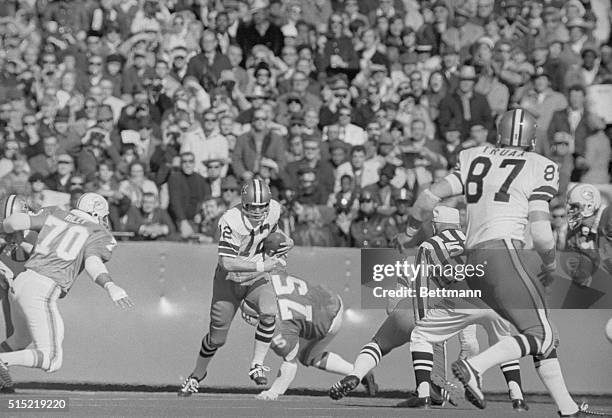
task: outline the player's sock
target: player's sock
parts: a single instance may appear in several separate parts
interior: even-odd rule
[[[213,347],[210,341],[210,335],[208,334],[202,339],[201,349],[199,355],[197,359],[195,368],[191,375],[199,380],[204,379],[208,365],[217,351],[217,347]]]
[[[325,352],[321,354],[311,362],[311,365],[318,368],[332,373],[339,374],[345,376],[351,373],[353,369],[353,365],[344,359],[339,355],[335,353],[331,352]]]
[[[269,349],[270,343],[274,334],[275,326],[275,317],[265,318],[260,318],[258,323],[255,336],[255,340],[251,367],[258,364],[263,365],[265,357]]]
[[[0,343],[0,353],[9,352],[13,351],[13,350],[7,342],[8,341],[2,341],[4,342]]]
[[[430,396],[431,377],[433,366],[433,353],[418,351],[412,351],[412,359],[416,382],[418,395],[420,397],[426,397]]]
[[[507,385],[509,389],[511,399],[523,399],[523,394],[521,382],[520,364],[518,360],[502,363],[500,367],[504,375]]]
[[[44,357],[43,353],[39,350],[31,349],[22,350],[2,353],[0,357],[0,361],[2,361],[9,366],[20,366],[34,368],[42,368]]]
[[[567,390],[559,362],[557,358],[556,350],[555,350],[545,359],[539,359],[534,356],[534,364],[540,378],[548,390],[551,396],[554,400],[560,412],[564,415],[569,415],[578,411],[578,407]]]
[[[472,367],[481,375],[487,370],[495,365],[518,359],[528,354],[528,352],[523,352],[522,346],[519,343],[516,338],[524,337],[521,335],[514,337],[510,337],[504,338],[492,346],[473,357],[467,360]]]
[[[349,374],[357,376],[360,380],[368,373],[377,366],[380,361],[382,354],[381,350],[379,346],[376,342],[373,341],[363,346],[354,364],[353,371]]]

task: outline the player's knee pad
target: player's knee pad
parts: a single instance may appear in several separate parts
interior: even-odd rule
[[[319,368],[325,368],[326,363],[329,352],[324,352],[323,353],[319,353],[314,356],[311,355],[311,353],[303,353],[307,355],[301,355],[299,359],[300,363],[307,367],[313,366]]]
[[[260,315],[259,318],[259,324],[261,324],[265,326],[270,326],[275,324],[276,322],[276,317],[277,316],[268,314],[269,315]]]
[[[228,330],[211,330],[208,335],[208,339],[207,343],[211,349],[217,349],[221,347],[225,344],[227,338]]]

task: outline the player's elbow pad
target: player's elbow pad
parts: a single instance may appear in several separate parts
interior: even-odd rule
[[[94,281],[96,281],[98,277],[102,274],[108,274],[108,270],[102,261],[98,256],[89,256],[85,261],[85,269],[92,279]]]

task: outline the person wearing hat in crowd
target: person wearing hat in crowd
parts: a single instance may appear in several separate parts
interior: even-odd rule
[[[567,108],[567,101],[565,97],[562,93],[555,91],[550,87],[550,76],[545,71],[544,67],[537,67],[533,79],[533,83],[525,86],[522,93],[517,90],[517,97],[520,107],[531,113],[535,117],[537,122],[536,133],[536,150],[547,155],[547,131],[554,112]]]
[[[408,189],[403,187],[401,188],[395,188],[392,198],[392,204],[395,208],[395,212],[391,215],[397,227],[398,231],[405,231],[409,221],[409,210],[415,198],[414,194]]]
[[[251,5],[250,16],[251,14],[251,21],[247,23],[243,22],[238,28],[236,35],[236,41],[243,51],[250,51],[254,46],[259,44],[264,45],[272,51],[274,55],[279,56],[284,43],[284,38],[281,30],[279,26],[270,21],[269,16],[269,0],[255,0]]]
[[[202,128],[193,131],[184,137],[181,148],[181,153],[190,152],[194,154],[196,158],[196,166],[194,170],[206,178],[207,173],[205,161],[215,158],[225,161],[229,161],[229,149],[227,139],[219,133],[219,127],[217,115],[211,108],[203,113],[203,119]]]
[[[566,26],[569,32],[569,39],[567,43],[565,43],[563,50],[560,56],[561,60],[569,67],[573,65],[580,65],[581,61],[581,55],[584,45],[589,42],[595,42],[590,35],[589,26],[582,17],[578,17],[567,21]]]
[[[74,160],[69,154],[61,154],[56,157],[57,165],[57,170],[49,175],[45,179],[45,183],[48,189],[50,190],[68,193],[70,188],[70,180],[75,171]]]
[[[378,213],[384,216],[389,216],[393,214],[396,209],[393,204],[393,196],[396,192],[397,188],[392,185],[391,182],[396,175],[397,166],[390,163],[386,163],[379,168],[378,173],[379,178],[377,182],[363,188],[363,192],[369,192],[375,200],[377,205],[376,210]]]
[[[153,73],[153,69],[147,64],[147,53],[143,50],[135,50],[132,55],[132,64],[126,66],[122,73],[122,80],[121,84],[122,88],[122,99],[131,99],[125,101],[130,102],[134,92],[144,89],[144,81],[148,75]]]
[[[430,7],[430,9],[433,13],[433,20],[422,25],[417,32],[417,43],[422,44],[433,45],[434,47],[430,54],[437,55],[439,52],[437,46],[441,44],[442,36],[450,27],[450,13],[448,4],[443,0],[436,0]]]
[[[321,93],[324,100],[324,102],[319,112],[319,125],[324,127],[329,126],[337,122],[338,118],[338,111],[340,106],[345,106],[350,107],[352,98],[347,76],[344,74],[337,74],[327,79],[327,84]]]
[[[458,88],[455,92],[448,95],[440,102],[438,122],[441,131],[445,133],[452,122],[459,127],[461,134],[465,139],[469,133],[469,125],[478,122],[489,129],[493,129],[493,123],[492,112],[486,97],[481,94],[474,91],[474,86],[477,79],[475,68],[472,66],[463,65],[460,70],[459,75],[460,80]]]
[[[527,51],[532,49],[533,41],[533,37],[529,26],[529,22],[521,15],[522,5],[520,1],[516,0],[505,0],[501,3],[503,9],[499,20],[500,24],[500,32],[501,38],[510,42],[514,45],[517,45],[524,50]]]
[[[240,204],[241,200],[240,195],[240,186],[235,176],[231,175],[223,178],[221,182],[221,197],[225,205],[228,209]]]
[[[220,198],[222,194],[222,188],[221,186],[222,180],[227,171],[227,160],[222,158],[212,157],[202,162],[206,167],[206,180],[210,187],[211,192],[211,196],[215,198]]]
[[[370,191],[364,190],[359,194],[359,210],[357,216],[353,221],[347,220],[342,220],[338,226],[343,233],[349,238],[350,246],[360,248],[386,248],[390,247],[393,239],[398,233],[397,227],[392,217],[379,214],[377,211],[378,204],[374,195]]]
[[[455,8],[453,25],[444,32],[441,37],[442,41],[448,44],[454,44],[460,49],[467,48],[473,44],[484,35],[484,30],[482,26],[471,22],[471,16],[468,10],[463,7]]]
[[[321,57],[321,62],[318,67],[330,74],[344,73],[351,80],[359,70],[359,58],[357,53],[354,48],[352,39],[346,36],[344,25],[344,18],[340,13],[335,13],[330,16],[328,24],[328,38]]]

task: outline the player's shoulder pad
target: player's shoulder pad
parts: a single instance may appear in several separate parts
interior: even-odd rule
[[[281,210],[282,209],[281,205],[277,200],[273,199],[272,198],[270,202],[269,215],[269,219],[274,223],[278,222],[279,218],[280,218]]]
[[[246,227],[242,218],[242,213],[241,208],[239,205],[231,208],[225,211],[221,217],[219,221],[219,225],[229,225],[231,229],[239,232],[246,233]]]
[[[543,155],[539,154],[535,152],[529,152],[528,155],[528,159],[536,166],[538,166],[545,167],[549,165],[552,165],[556,168],[554,169],[558,168],[558,164],[553,161],[547,157]]]

